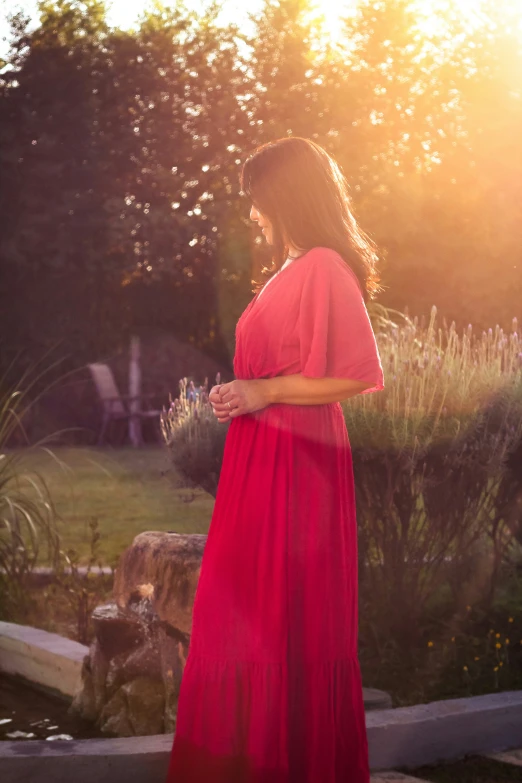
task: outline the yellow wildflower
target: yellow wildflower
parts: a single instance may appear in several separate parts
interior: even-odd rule
[[[475,655],[474,661],[479,661],[480,659],[480,657],[476,656]]]
[[[434,644],[433,641],[428,641],[427,645],[429,648],[433,647]]]
[[[503,646],[499,643],[496,643],[495,645],[496,649],[499,649]]]
[[[496,638],[500,638],[501,634],[500,636],[500,633],[496,633],[498,634],[495,634]]]
[[[511,616],[508,620],[509,623],[513,623],[514,622],[514,618],[512,617]]]
[[[506,638],[505,640],[505,644],[508,645],[510,644],[510,642],[509,638]]]
[[[467,672],[468,671],[468,667],[467,666],[463,666],[463,671]]]
[[[494,666],[494,672],[498,672],[499,668],[497,665],[495,668]]]

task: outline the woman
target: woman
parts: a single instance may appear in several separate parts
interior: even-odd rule
[[[351,452],[340,400],[383,389],[383,373],[364,301],[377,289],[374,252],[353,218],[345,181],[336,163],[317,143],[292,136],[259,147],[242,167],[241,187],[253,204],[250,214],[273,249],[273,275],[246,308],[237,323],[233,381],[213,387],[209,398],[218,421],[229,424],[220,479],[194,604],[192,636],[180,691],[176,732],[167,783],[369,783],[367,739],[357,647],[357,537]]]

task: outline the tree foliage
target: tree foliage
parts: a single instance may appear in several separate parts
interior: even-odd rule
[[[383,304],[421,314],[436,304],[446,319],[485,328],[496,322],[507,328],[521,311],[522,265],[519,237],[522,199],[521,96],[519,84],[522,39],[502,6],[483,3],[482,24],[471,25],[460,15],[435,11],[428,29],[411,0],[360,0],[355,13],[344,20],[336,43],[325,38],[307,0],[268,0],[252,20],[252,31],[220,23],[217,3],[199,16],[181,3],[144,12],[136,31],[110,29],[101,0],[46,0],[40,4],[40,23],[32,33],[21,15],[12,19],[12,49],[0,76],[0,261],[2,276],[0,328],[5,362],[22,349],[30,362],[55,344],[74,367],[124,346],[130,334],[149,328],[167,330],[224,361],[232,359],[235,321],[246,303],[263,249],[248,220],[249,207],[239,192],[238,174],[241,161],[259,143],[291,133],[315,139],[336,155],[351,184],[358,218],[379,245],[382,264]]]

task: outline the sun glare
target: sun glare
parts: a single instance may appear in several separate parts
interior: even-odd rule
[[[418,28],[427,35],[443,32],[445,24],[457,19],[461,21],[468,30],[487,25],[489,21],[487,16],[482,9],[483,3],[479,0],[416,0],[415,4],[419,9]],[[498,4],[508,5],[510,0],[498,0]]]
[[[411,0],[416,13],[418,30],[427,37],[442,35],[452,21],[459,19],[470,31],[478,27],[492,24],[485,9],[486,3],[481,0]],[[341,43],[343,36],[343,19],[352,16],[356,13],[359,0],[311,0],[311,17],[317,20],[328,42],[334,45]],[[108,0],[109,16],[110,22],[119,27],[128,28],[135,25],[138,18],[146,8],[154,6],[154,0]],[[220,21],[224,24],[235,22],[246,30],[250,28],[249,11],[255,14],[262,11],[262,0],[251,0],[246,4],[241,0],[223,0]],[[496,8],[510,19],[522,37],[522,0],[496,0]],[[203,12],[211,0],[188,0],[187,4],[193,10]],[[384,6],[387,0],[375,0],[375,7]],[[33,0],[25,0],[29,5]]]
[[[318,22],[326,38],[333,44],[339,43],[343,36],[342,23],[343,19],[355,13],[357,5],[357,0],[344,0],[344,2],[337,0],[315,0],[311,5],[311,18]]]
[[[485,11],[485,3],[480,0],[412,0],[412,5],[417,13],[417,26],[420,32],[427,36],[439,34],[443,34],[448,25],[453,21],[459,19],[470,31],[479,27],[487,26],[493,23]],[[312,16],[319,21],[324,32],[333,44],[339,43],[343,36],[342,19],[355,14],[359,0],[314,0]],[[522,37],[522,0],[497,0],[496,6],[499,11],[509,17]],[[376,0],[376,5],[383,5],[387,0]]]

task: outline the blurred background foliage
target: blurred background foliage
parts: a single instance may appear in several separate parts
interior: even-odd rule
[[[249,204],[240,196],[238,178],[240,164],[256,144],[291,133],[315,139],[337,157],[351,185],[356,215],[380,248],[383,287],[379,304],[415,315],[429,314],[432,305],[460,330],[472,322],[476,331],[497,325],[506,330],[522,308],[522,266],[520,236],[522,201],[521,93],[522,39],[506,3],[482,2],[481,24],[451,12],[452,0],[433,9],[426,26],[412,0],[362,1],[329,40],[306,0],[267,0],[253,18],[254,31],[218,22],[219,6],[213,3],[200,15],[180,4],[145,11],[135,29],[124,31],[108,26],[104,4],[98,0],[44,0],[36,27],[20,14],[12,17],[11,48],[0,70],[0,344],[3,368],[22,352],[27,367],[55,346],[65,359],[61,372],[122,350],[131,335],[154,329],[170,333],[230,369],[236,320],[251,296],[251,281],[267,256],[248,218]]]

